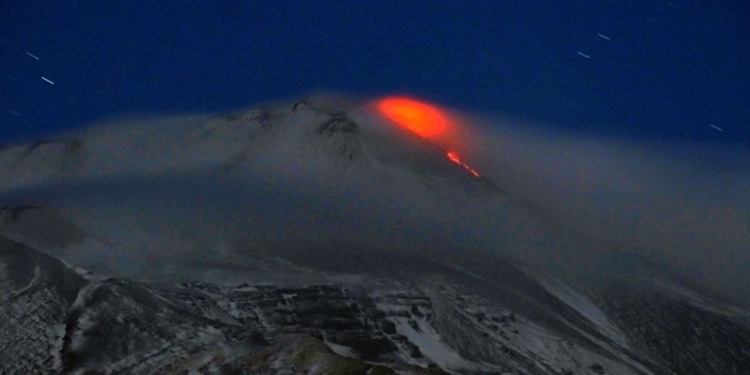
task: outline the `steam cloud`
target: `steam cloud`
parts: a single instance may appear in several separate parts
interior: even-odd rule
[[[466,127],[455,146],[464,160],[491,182],[479,181],[446,160],[444,152],[389,124],[357,100],[325,96],[309,100],[303,109],[290,103],[223,116],[180,116],[116,121],[93,127],[37,147],[11,147],[0,151],[0,169],[10,176],[0,183],[0,206],[41,205],[50,212],[40,229],[39,213],[0,216],[0,234],[44,249],[76,263],[116,273],[156,275],[173,272],[242,269],[252,271],[264,268],[263,259],[285,259],[301,266],[354,274],[372,271],[372,261],[383,265],[403,258],[442,261],[490,255],[505,256],[571,277],[588,278],[631,271],[621,263],[624,255],[652,261],[746,306],[750,293],[750,154],[730,145],[621,140],[561,132],[527,121],[456,112]],[[334,117],[355,124],[355,134],[318,135],[319,125]],[[74,222],[89,236],[68,229]]]

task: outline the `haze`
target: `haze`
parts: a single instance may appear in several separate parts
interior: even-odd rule
[[[747,151],[723,144],[643,142],[556,131],[548,125],[494,115],[452,111],[463,127],[452,143],[464,162],[481,173],[480,180],[460,166],[448,167],[444,144],[432,143],[393,124],[372,110],[372,101],[325,95],[308,99],[300,109],[294,102],[269,104],[258,110],[244,110],[228,116],[193,115],[129,118],[98,124],[73,134],[60,135],[58,143],[6,148],[0,155],[0,168],[7,177],[0,184],[0,206],[45,206],[45,212],[22,214],[15,223],[6,218],[0,227],[1,234],[51,252],[75,264],[119,274],[190,276],[235,267],[255,268],[258,255],[280,257],[303,267],[320,267],[352,274],[368,272],[362,260],[371,255],[432,259],[500,255],[542,267],[556,274],[590,279],[634,270],[622,260],[631,257],[651,262],[747,307],[750,299],[750,191],[750,158]],[[354,124],[357,131],[328,136],[315,131],[335,113]]]

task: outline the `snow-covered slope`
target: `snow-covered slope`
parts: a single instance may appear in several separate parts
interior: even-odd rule
[[[0,234],[63,257],[68,261],[106,273],[161,275],[169,267],[190,268],[202,262],[209,264],[226,262],[239,266],[248,263],[232,257],[247,250],[250,243],[254,255],[264,251],[274,254],[294,246],[330,241],[367,243],[372,247],[396,247],[416,249],[420,246],[448,247],[481,230],[469,218],[481,213],[494,216],[514,209],[494,183],[476,177],[446,157],[444,149],[392,125],[360,106],[330,109],[324,101],[318,104],[294,103],[217,118],[194,117],[137,122],[96,127],[52,141],[8,148],[0,152],[0,169],[5,177],[0,182],[0,203],[8,206],[0,224]],[[174,264],[176,259],[193,259],[192,265]],[[523,226],[522,213],[510,225]],[[489,237],[477,245],[487,246]],[[18,209],[22,205],[34,210]]]
[[[0,238],[2,321],[0,325],[0,371],[12,374],[57,373],[171,373],[178,372],[255,374],[296,372],[342,374],[362,373],[403,374],[440,373],[487,374],[743,374],[748,367],[749,326],[704,309],[690,309],[689,301],[630,288],[609,296],[600,308],[567,285],[559,301],[570,309],[597,308],[606,317],[589,315],[578,323],[550,315],[543,321],[475,294],[444,273],[408,279],[363,278],[342,283],[319,274],[324,283],[286,287],[244,284],[227,286],[204,283],[154,283],[98,277],[19,244]],[[620,331],[628,340],[629,348],[586,332],[601,328],[601,319],[608,319],[611,330]],[[567,334],[572,326],[580,335]],[[568,293],[579,295],[578,299],[569,298]]]
[[[444,143],[429,141],[391,124],[360,102],[315,99],[248,110],[221,117],[201,116],[130,121],[94,128],[49,141],[0,150],[0,306],[0,365],[8,373],[207,373],[343,373],[578,374],[741,374],[750,367],[748,313],[671,277],[642,277],[652,271],[609,273],[601,265],[614,261],[599,253],[603,244],[584,236],[502,188],[504,181],[478,176],[450,157]],[[616,265],[619,270],[636,270],[635,262]]]

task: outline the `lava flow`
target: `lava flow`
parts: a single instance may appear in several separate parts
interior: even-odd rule
[[[479,173],[461,160],[455,152],[450,151],[445,154],[448,158],[448,159],[464,168],[465,169],[473,175],[478,178],[481,177]]]
[[[458,125],[451,120],[451,116],[439,108],[430,104],[406,97],[395,96],[385,98],[380,100],[376,103],[376,107],[381,114],[397,125],[402,127],[424,138],[432,140],[438,140],[442,136],[444,138],[455,130]],[[481,175],[474,169],[462,161],[454,151],[449,151],[445,154],[449,160],[461,166],[478,179]]]

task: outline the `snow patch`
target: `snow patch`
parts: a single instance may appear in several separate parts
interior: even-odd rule
[[[594,325],[599,332],[610,339],[622,347],[629,348],[625,334],[607,318],[606,314],[587,297],[574,289],[561,280],[548,275],[543,275],[525,268],[525,272],[536,279],[542,287],[572,308]]]
[[[92,282],[80,289],[73,304],[71,306],[71,310],[83,308],[88,297],[92,292],[100,286],[100,284]]]
[[[198,334],[198,337],[201,342],[208,343],[213,343],[222,342],[226,341],[224,335],[222,331],[212,326],[209,326]]]
[[[64,344],[64,338],[66,330],[64,323],[58,323],[51,327],[51,338],[50,346],[52,349],[50,353],[53,359],[52,370],[62,370],[62,351]]]
[[[678,295],[683,297],[691,304],[699,308],[721,315],[736,318],[750,319],[750,312],[744,310],[735,306],[708,298],[676,283],[661,279],[650,279],[651,284],[657,288],[667,291],[669,295]]]
[[[359,358],[358,353],[354,350],[352,348],[325,340],[324,343],[335,353],[341,356],[352,358]]]
[[[80,348],[85,344],[86,340],[85,336],[85,332],[98,324],[95,318],[96,316],[89,312],[85,312],[78,318],[76,326],[77,328],[72,337],[70,346],[72,350],[76,350]]]
[[[12,294],[13,298],[14,298],[24,293],[34,286],[38,280],[41,273],[40,268],[36,267],[34,272],[34,276],[32,280],[26,286],[19,290],[13,292]]]
[[[416,345],[424,356],[442,368],[461,368],[472,367],[472,364],[464,359],[456,351],[441,340],[439,334],[423,319],[416,319],[418,330],[414,328],[409,324],[409,319],[402,317],[389,317],[388,320],[392,321],[396,326],[396,332],[406,337],[409,341]]]

